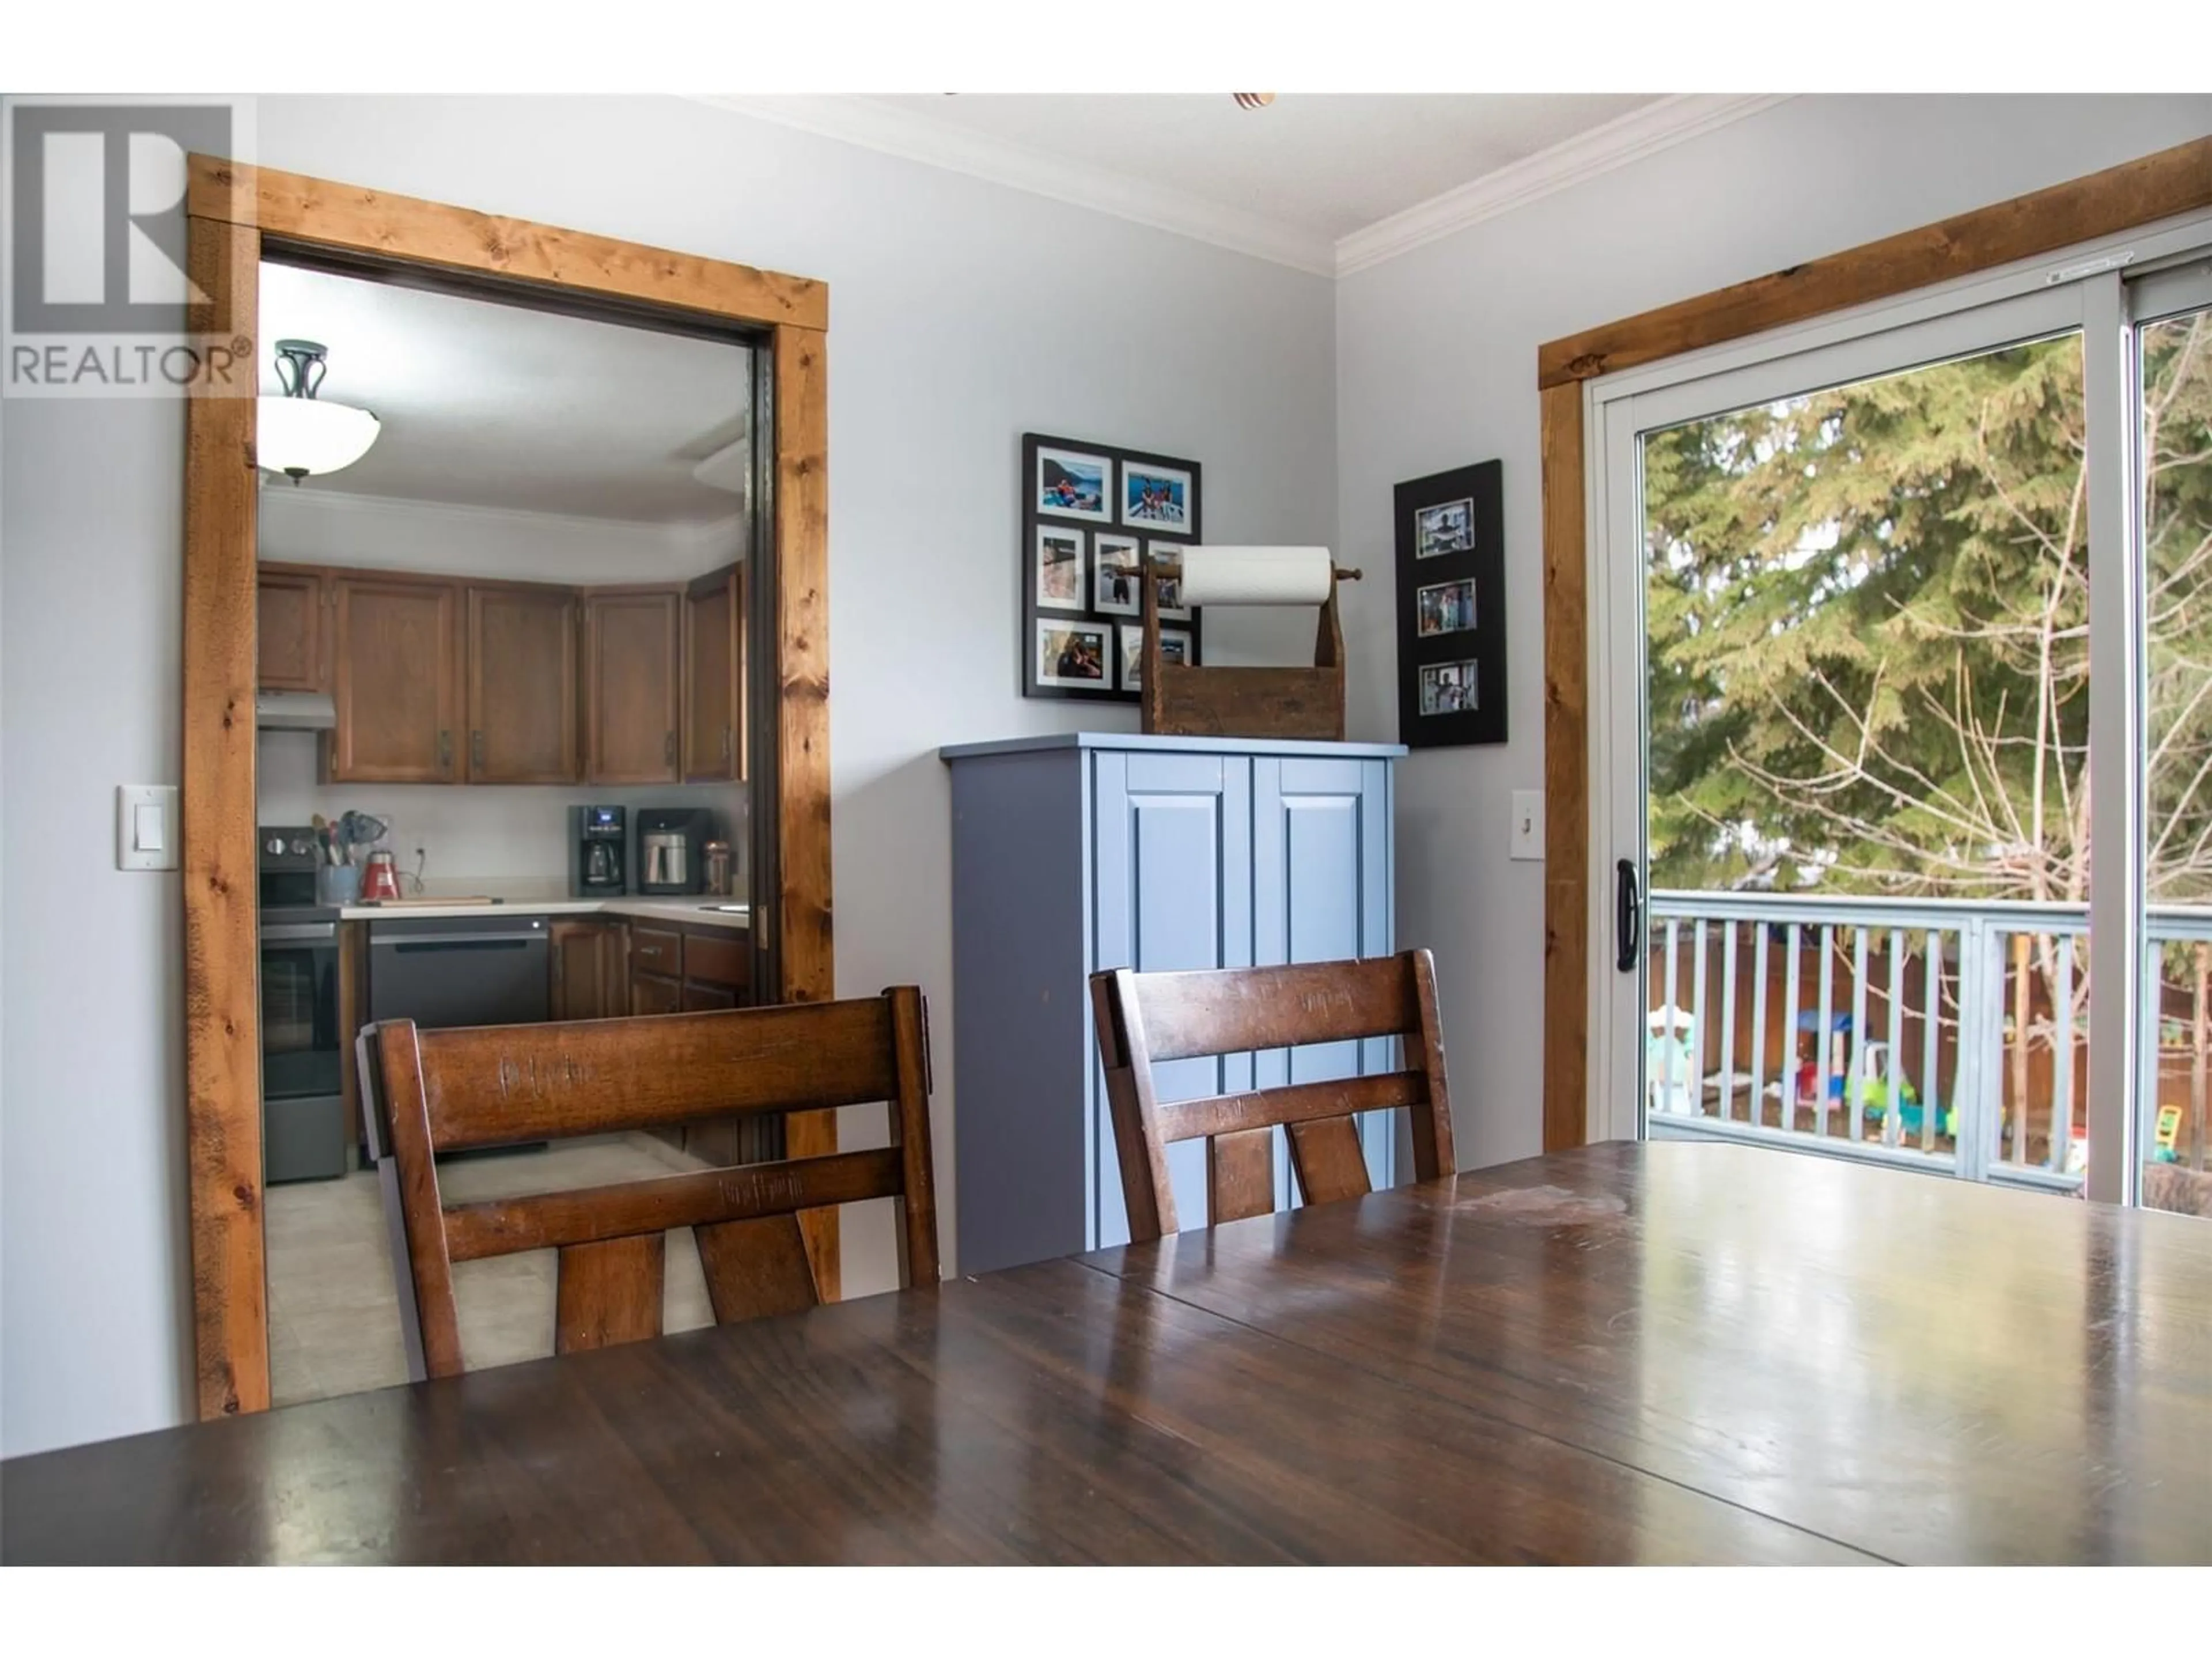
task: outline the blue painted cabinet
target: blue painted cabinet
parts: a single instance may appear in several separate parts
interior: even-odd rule
[[[1151,972],[1383,955],[1392,949],[1392,745],[1231,741],[1083,733],[945,750],[954,787],[954,1102],[958,1267],[975,1273],[1126,1241],[1126,1210],[1090,1017],[1086,975],[1096,969],[1129,965]],[[1158,1074],[1164,1100],[1392,1068],[1395,1060],[1386,1040],[1173,1062]],[[1169,1150],[1182,1224],[1201,1225],[1206,1214],[1202,1142]],[[1395,1126],[1381,1114],[1362,1131],[1376,1185],[1392,1180]],[[1294,1202],[1295,1187],[1278,1133],[1277,1194]]]

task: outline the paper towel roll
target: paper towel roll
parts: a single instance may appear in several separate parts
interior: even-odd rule
[[[1330,550],[1325,547],[1232,547],[1204,545],[1183,549],[1181,605],[1187,606],[1216,605],[1321,605],[1330,596],[1333,563]]]

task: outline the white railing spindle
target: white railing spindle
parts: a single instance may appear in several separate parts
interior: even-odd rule
[[[1902,1065],[1904,980],[1905,975],[1904,931],[1893,927],[1888,935],[1887,1052],[1887,1102],[1884,1111],[1882,1139],[1885,1146],[1895,1147],[1900,1141],[1902,1115]]]
[[[1706,1009],[1707,968],[1706,922],[1701,917],[1693,923],[1694,962],[1692,977],[1693,1019],[1692,1035],[1692,1075],[1690,1080],[1690,1092],[1696,1114],[1705,1115],[1703,1094],[1705,1056],[1705,1038]]]
[[[1784,988],[1784,1010],[1781,1064],[1779,1123],[1784,1130],[1796,1131],[1796,1075],[1798,1069],[1798,1026],[1800,1013],[1800,985],[1802,931],[1799,922],[1789,922],[1785,937],[1786,962]]]
[[[1750,1091],[1748,1100],[1748,1121],[1754,1124],[1763,1123],[1763,1092],[1765,1079],[1765,1040],[1769,951],[1768,929],[1766,924],[1753,922],[1753,1006],[1750,1033]]]
[[[1922,1100],[1921,1150],[1933,1153],[1941,1094],[1938,1077],[1942,975],[1946,934],[1932,927],[1923,933],[1925,960],[1923,1057],[1920,1087]]]
[[[1733,1114],[1734,1016],[1735,1012],[1737,939],[1740,923],[1732,920],[1726,924],[1723,938],[1723,977],[1719,1051],[1719,1115],[1723,1121],[1731,1121]]]
[[[1833,1068],[1833,1002],[1834,928],[1825,925],[1820,930],[1820,965],[1819,984],[1818,1074],[1815,1089],[1816,1134],[1824,1139],[1829,1134],[1830,1081]]]
[[[2054,1022],[2053,1078],[2050,1139],[2045,1167],[2055,1172],[2065,1172],[2069,1146],[2072,1109],[2074,1033],[2072,1007],[2074,973],[2074,939],[2069,936],[2053,939],[2057,968],[2052,1011]]]
[[[1860,1080],[1864,1071],[1865,1034],[1867,1021],[1867,984],[1869,957],[1869,929],[1863,926],[1854,929],[1851,1026],[1843,1096],[1850,1139],[1856,1141],[1863,1138],[1863,1110],[1859,1097]]]

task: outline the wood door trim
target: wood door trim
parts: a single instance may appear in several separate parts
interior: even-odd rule
[[[821,331],[828,327],[828,289],[822,282],[276,170],[195,154],[188,159],[187,211],[193,216],[254,228],[261,234],[404,264],[434,266],[696,313],[763,328],[793,325]]]
[[[2026,195],[1542,344],[1536,354],[1541,400],[1547,835],[1543,1121],[1546,1152],[1582,1145],[1588,1136],[1589,958],[1588,609],[1583,380],[2042,255],[2212,205],[2212,137],[2202,138]]]
[[[775,331],[773,360],[776,448],[775,480],[776,562],[776,810],[782,851],[776,915],[783,995],[789,1001],[828,1001],[836,997],[831,905],[828,611],[827,346],[823,331],[786,324]],[[799,1218],[822,1297],[834,1299],[840,1280],[840,1250],[836,1212],[815,1211]],[[836,1150],[835,1112],[792,1114],[786,1121],[787,1156],[813,1156]]]
[[[254,401],[201,382],[193,385],[186,406],[180,817],[187,1158],[197,1401],[202,1419],[266,1409],[270,1401],[262,1204],[263,1152],[255,820],[258,594]],[[195,287],[226,299],[232,331],[248,339],[258,334],[258,235],[252,229],[190,216],[186,259]]]
[[[777,915],[786,1000],[834,996],[827,684],[826,285],[819,282],[197,155],[188,159],[188,258],[196,286],[229,302],[230,333],[258,338],[258,274],[264,234],[392,264],[436,269],[766,330],[776,367],[775,590],[781,596],[772,676],[782,708],[768,711],[785,763],[775,776],[775,817],[782,835]],[[186,1126],[197,1407],[203,1418],[267,1408],[270,1400],[263,1196],[254,817],[257,570],[254,399],[200,386],[186,407],[180,861],[183,891]],[[837,1295],[838,1222],[834,1212],[809,1218],[809,1244],[825,1300]],[[835,1151],[835,1114],[818,1114],[793,1152]]]

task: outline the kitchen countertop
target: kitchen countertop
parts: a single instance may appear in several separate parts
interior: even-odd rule
[[[732,912],[702,908],[709,904],[744,902],[734,899],[715,900],[708,896],[631,896],[611,898],[580,898],[562,896],[496,895],[499,902],[410,903],[394,907],[370,904],[342,906],[338,915],[346,921],[426,919],[525,915],[605,915],[671,923],[689,923],[749,932],[750,911]]]

